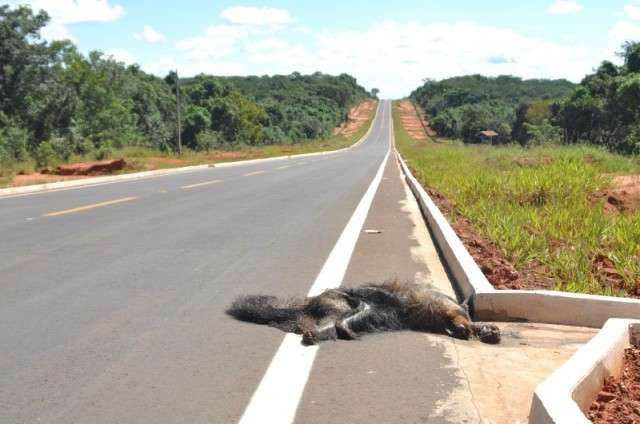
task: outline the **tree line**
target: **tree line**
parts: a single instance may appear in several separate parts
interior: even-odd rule
[[[498,144],[515,142],[526,145],[588,143],[605,147],[613,151],[629,154],[640,153],[640,42],[626,42],[619,54],[624,63],[619,66],[606,60],[592,73],[587,75],[577,86],[565,80],[523,80],[509,75],[492,78],[475,75],[452,78],[440,81],[428,80],[411,94],[411,99],[422,107],[429,116],[432,127],[440,136],[461,139],[468,143],[479,142],[478,133],[483,130],[494,130],[499,134],[493,141]]]
[[[471,75],[451,78],[440,81],[428,80],[411,94],[411,99],[420,105],[429,116],[431,126],[442,137],[461,139],[469,143],[478,141],[478,132],[485,130],[494,130],[499,134],[495,141],[499,143],[509,143],[518,139],[517,124],[518,112],[522,105],[531,105],[534,111],[538,102],[547,104],[569,94],[575,85],[566,80],[526,80],[511,76],[487,77],[479,75]]]
[[[35,159],[40,166],[53,159],[64,161],[76,154],[107,157],[113,149],[136,146],[166,151],[177,151],[177,118],[176,89],[180,86],[181,138],[186,148],[200,150],[248,145],[296,143],[328,136],[345,119],[351,106],[371,95],[349,75],[332,76],[323,74],[250,77],[218,77],[204,75],[178,80],[175,71],[162,78],[143,72],[138,65],[125,65],[95,50],[84,56],[69,40],[48,42],[41,38],[40,31],[50,21],[46,11],[34,12],[27,6],[11,7],[3,4],[0,8],[0,164]]]

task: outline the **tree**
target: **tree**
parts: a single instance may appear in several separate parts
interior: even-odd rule
[[[197,136],[202,132],[210,129],[211,123],[210,114],[208,110],[199,106],[189,105],[185,114],[182,138],[185,146],[194,149],[198,148]]]
[[[622,47],[622,51],[619,55],[624,58],[626,71],[635,73],[640,72],[640,42],[625,42]]]

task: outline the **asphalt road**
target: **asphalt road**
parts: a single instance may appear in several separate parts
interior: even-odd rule
[[[383,102],[368,139],[354,149],[333,155],[287,159],[23,196],[0,199],[0,423],[24,423],[235,422],[241,417],[284,336],[274,329],[236,322],[222,313],[236,295],[251,293],[305,296],[387,154],[390,141],[390,102]],[[327,361],[322,349],[297,416],[303,423],[305,414],[317,415],[304,400],[328,384],[315,375]],[[366,264],[370,248],[360,242],[347,276],[352,282],[371,276]],[[377,259],[376,276],[402,265],[411,252],[393,245],[377,255],[391,255],[388,263]],[[439,371],[444,365],[433,347],[431,366],[444,380],[453,378]],[[341,360],[346,365],[370,345],[357,343],[359,351],[345,352]],[[423,344],[405,351],[409,355],[423,354]],[[357,398],[357,388],[342,387],[351,394],[346,399]],[[340,355],[338,342],[327,351]],[[384,178],[400,178],[393,168]],[[336,392],[325,390],[327,403]],[[372,412],[365,402],[357,407]],[[409,378],[416,378],[409,367]]]

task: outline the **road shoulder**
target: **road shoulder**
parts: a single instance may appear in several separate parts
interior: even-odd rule
[[[401,332],[367,336],[356,342],[339,341],[326,343],[321,346],[296,415],[296,422],[313,423],[423,422],[438,423],[482,422],[501,423],[526,422],[533,389],[595,333],[593,329],[525,323],[500,323],[505,338],[500,346],[486,345],[476,341],[459,341],[440,335],[411,332]],[[446,293],[453,294],[453,288],[423,220],[416,202],[402,178],[396,160],[390,160],[358,241],[343,283],[346,287],[389,278],[412,279],[434,285]]]

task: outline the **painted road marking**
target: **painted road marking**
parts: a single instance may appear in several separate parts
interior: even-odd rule
[[[307,163],[308,162],[304,161],[299,163],[296,165],[300,165],[299,166],[307,164]]]
[[[319,346],[301,346],[301,336],[288,333],[281,344],[243,414],[240,420],[240,424],[275,423],[285,424],[293,422],[298,406],[309,376]],[[376,192],[379,186],[390,153],[389,149],[376,174],[328,257],[307,296],[315,296],[327,289],[338,287],[343,279],[360,233]]]
[[[217,179],[218,180],[213,180],[199,183],[183,186],[180,188],[184,189],[188,189],[205,186],[221,183],[223,182],[223,180]]]
[[[264,171],[254,171],[256,172],[251,172],[243,175],[243,177],[247,177],[256,175],[261,174],[266,172]]]
[[[286,166],[281,166],[275,169],[277,170],[281,170],[286,169],[291,167],[291,165],[284,165]]]
[[[45,217],[52,217],[84,211],[97,208],[116,204],[136,200],[138,197],[127,197],[104,202],[92,204],[70,209],[54,212],[49,213],[42,215]]]

